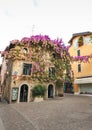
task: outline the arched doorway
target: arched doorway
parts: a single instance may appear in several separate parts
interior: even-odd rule
[[[20,93],[20,102],[27,102],[28,92],[28,86],[25,84],[21,86]]]
[[[72,83],[65,83],[64,86],[64,92],[67,93],[73,93],[74,91],[73,92],[73,87]]]
[[[53,85],[51,83],[48,87],[48,98],[53,98]]]

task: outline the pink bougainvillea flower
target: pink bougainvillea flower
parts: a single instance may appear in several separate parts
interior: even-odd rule
[[[9,42],[12,44],[16,44],[20,42],[18,39],[16,39]]]

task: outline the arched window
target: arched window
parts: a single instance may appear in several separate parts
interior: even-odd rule
[[[28,49],[27,48],[23,48],[23,53],[26,54],[28,53]]]

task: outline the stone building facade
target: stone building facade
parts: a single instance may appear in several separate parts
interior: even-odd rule
[[[32,95],[32,89],[35,85],[40,84],[45,85],[47,90],[45,94],[44,99],[56,97],[54,96],[62,96],[63,94],[63,86],[65,73],[66,67],[67,66],[66,61],[68,61],[70,57],[67,51],[67,48],[63,45],[62,40],[52,40],[47,36],[38,35],[36,36],[32,36],[29,38],[23,38],[20,42],[19,40],[15,40],[11,41],[9,46],[6,48],[4,52],[2,52],[3,61],[2,64],[2,70],[1,74],[2,78],[1,85],[3,89],[3,98],[4,98],[10,103],[29,102],[34,100],[33,96]],[[56,85],[56,81],[58,80],[62,80],[61,87],[57,87]],[[26,90],[26,94],[25,96],[25,92]]]

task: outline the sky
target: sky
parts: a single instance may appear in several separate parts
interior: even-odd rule
[[[3,51],[10,42],[12,40],[17,39],[21,40],[24,37],[29,37],[32,35],[36,35],[40,34],[45,35],[49,35],[49,36],[51,39],[62,38],[63,42],[67,45],[68,42],[71,38],[73,33],[77,33],[89,31],[92,31],[92,14],[91,16],[92,10],[92,0],[0,0],[0,51]],[[0,61],[1,63],[1,59]]]

